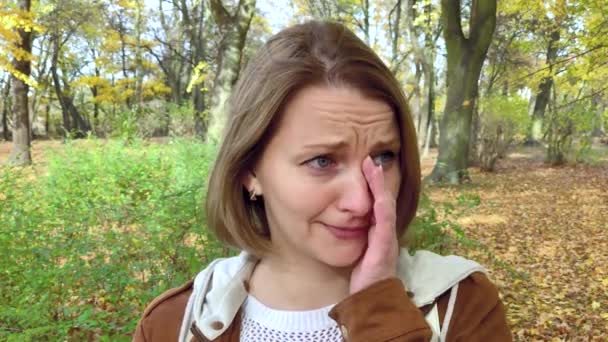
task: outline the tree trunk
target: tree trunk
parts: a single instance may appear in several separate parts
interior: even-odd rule
[[[425,22],[427,26],[427,30],[420,30],[414,24],[417,15],[416,10],[416,0],[408,0],[406,3],[408,30],[413,53],[416,61],[416,80],[418,85],[420,78],[419,74],[421,71],[424,83],[424,87],[418,87],[419,103],[416,125],[419,149],[428,153],[429,145],[431,141],[430,136],[434,113],[435,87],[435,71],[434,67],[435,53],[435,41],[433,37],[433,33],[429,32],[431,23],[431,8],[430,4],[424,7]],[[423,36],[425,44],[422,47],[418,42],[420,36]]]
[[[129,52],[127,51],[128,47],[134,44],[126,41],[130,38],[129,34],[128,22],[129,14],[126,13],[126,8],[122,6],[119,6],[117,17],[111,19],[109,24],[118,34],[120,45],[120,49],[119,53],[120,57],[120,62],[122,74],[124,79],[127,80],[131,78],[129,74],[130,69],[129,66]],[[133,106],[133,95],[126,97],[125,103],[130,111]],[[125,92],[132,89],[130,82],[123,84]]]
[[[50,138],[50,119],[51,99],[51,94],[49,91],[49,98],[46,103],[45,106],[45,133],[47,138]]]
[[[198,7],[188,7],[187,1],[181,0],[179,8],[183,25],[183,29],[188,37],[191,49],[188,74],[192,74],[193,69],[198,63],[206,61],[206,32],[205,27],[209,20],[209,15],[206,9],[205,2],[201,2]],[[206,91],[201,90],[201,86],[195,86],[192,91],[192,97],[194,125],[195,134],[200,140],[206,140],[208,123],[208,119],[206,113]]]
[[[442,18],[447,51],[447,98],[443,116],[440,126],[440,139],[438,160],[428,180],[434,183],[439,182],[447,182],[453,184],[461,183],[467,177],[468,153],[473,109],[478,95],[478,80],[488,48],[492,38],[496,23],[496,0],[473,0],[469,28],[469,37],[465,37],[461,25],[460,1],[452,0],[441,0]]]
[[[31,164],[32,160],[30,151],[31,145],[31,128],[29,120],[28,94],[29,86],[21,79],[13,75],[12,83],[13,93],[13,112],[14,116],[13,129],[13,143],[8,162],[9,165],[19,166]],[[21,28],[16,31],[21,40],[17,47],[28,53],[31,53],[31,30],[26,30]],[[14,59],[13,64],[15,70],[29,78],[31,71],[31,61],[25,58],[18,59]],[[31,7],[31,0],[19,0],[18,5],[20,10],[29,12]]]
[[[62,110],[62,119],[64,132],[64,137],[67,137],[69,133],[72,129],[67,107],[63,99],[60,81],[57,69],[59,54],[59,48],[60,46],[59,41],[60,37],[56,34],[51,35],[52,46],[53,45],[52,51],[51,66],[50,68],[53,85],[58,101]]]
[[[242,55],[248,31],[255,12],[256,0],[240,0],[236,9],[235,15],[230,15],[219,0],[209,0],[211,10],[223,36],[220,46],[220,50],[218,54],[218,63],[215,82],[213,88],[210,106],[210,128],[207,138],[218,139],[224,126],[225,120],[225,105],[240,72]]]
[[[415,62],[415,68],[414,81],[413,88],[411,94],[410,106],[412,110],[412,117],[416,131],[419,132],[421,123],[421,119],[423,110],[423,99],[421,86],[422,74],[422,68],[419,62]]]
[[[472,117],[469,141],[468,157],[467,166],[479,166],[481,161],[480,158],[480,150],[478,147],[481,124],[480,123],[480,116],[478,108],[478,104],[476,100],[472,113]]]
[[[391,71],[395,74],[397,74],[401,63],[399,62],[401,54],[399,50],[399,41],[401,37],[401,33],[400,26],[401,28],[402,6],[402,0],[397,0],[395,5],[389,14],[389,30],[391,38]],[[393,15],[396,16],[394,20],[392,19]]]
[[[556,60],[558,51],[557,44],[560,38],[559,28],[558,28],[551,33],[549,43],[547,49],[546,61],[549,66],[549,75],[543,79],[540,85],[534,101],[534,106],[532,114],[532,125],[525,143],[528,145],[538,145],[543,135],[543,124],[546,108],[549,101],[553,84],[552,67]]]
[[[62,92],[64,95],[64,101],[66,102],[73,124],[75,124],[75,137],[80,138],[86,137],[87,133],[91,131],[91,126],[90,121],[87,117],[82,115],[74,103],[74,97],[73,92],[69,83],[66,73],[62,72],[63,89]],[[84,104],[83,93],[81,93],[80,103],[82,107]]]
[[[602,103],[601,98],[601,94],[597,94],[592,97],[591,101],[592,105],[592,108],[595,113],[595,117],[593,121],[593,129],[591,135],[593,137],[601,137],[605,135],[603,117],[603,115],[605,108],[602,108],[601,103]]]
[[[499,144],[495,144],[495,140],[488,144],[488,139],[483,139],[484,132],[482,132],[481,121],[479,110],[479,104],[477,101],[473,110],[469,148],[469,166],[480,166],[481,169],[485,171],[493,171],[495,160],[487,160],[488,154],[485,152],[491,150],[496,152],[496,158],[503,158],[506,151],[506,147],[504,148]],[[505,80],[502,84],[501,91],[502,96],[507,97],[509,93],[508,81]],[[504,136],[504,130],[500,125],[495,134],[490,134],[493,136]],[[488,86],[488,90],[492,91],[492,86]]]
[[[183,29],[176,25],[172,25],[178,22],[183,23],[184,21],[179,21],[179,8],[180,3],[173,1],[173,5],[169,13],[172,20],[168,23],[163,5],[163,1],[159,1],[158,10],[160,25],[163,29],[167,42],[164,44],[165,48],[161,56],[157,57],[152,51],[151,54],[157,58],[159,65],[163,71],[167,82],[171,90],[171,101],[176,104],[181,103],[184,98],[183,88],[182,86],[184,69],[188,60],[183,54],[184,47],[188,37],[184,37],[183,33],[188,31],[188,29]],[[196,21],[202,22],[204,18],[198,17],[195,12],[192,19]],[[181,1],[181,6],[188,6],[185,2]],[[167,126],[165,129],[168,134],[169,127]],[[201,3],[201,7],[204,7],[204,3]]]
[[[431,29],[433,21],[432,16],[432,5],[430,2],[425,5],[424,9],[426,20],[425,20],[427,28],[425,31],[425,48],[423,68],[425,76],[425,85],[426,91],[425,95],[426,109],[426,118],[424,132],[424,140],[421,140],[422,152],[422,156],[424,157],[428,156],[431,140],[432,127],[435,120],[435,92],[436,74],[434,65],[436,57],[436,44],[439,34],[436,35]]]
[[[430,129],[434,114],[434,106],[435,92],[434,88],[435,78],[434,66],[426,61],[422,65],[424,79],[424,83],[422,104],[422,110],[420,114],[420,123],[418,129],[418,144],[421,151],[427,148],[426,144],[431,141],[426,137],[430,133]]]
[[[426,32],[425,37],[426,46],[425,48],[426,52],[422,54],[423,59],[422,68],[424,79],[424,102],[421,125],[419,132],[419,144],[420,148],[423,152],[423,156],[428,155],[430,141],[431,128],[434,118],[435,96],[435,66],[434,68],[435,52],[434,44],[431,33]]]
[[[428,127],[426,132],[424,145],[421,155],[422,159],[428,157],[430,148],[433,145],[434,141],[434,130],[435,124],[434,122],[436,121],[434,117],[430,117],[430,123]]]
[[[135,97],[136,111],[139,119],[143,113],[143,82],[144,74],[142,50],[141,37],[142,33],[143,19],[142,13],[144,5],[141,0],[137,0],[135,5],[136,9],[135,37],[136,41],[135,48],[135,79],[136,83],[135,88]]]
[[[70,133],[74,133],[74,137],[80,138],[85,136],[91,129],[90,124],[82,118],[78,110],[73,103],[73,97],[70,93],[69,84],[68,80],[63,77],[63,91],[62,88],[62,81],[58,73],[59,53],[60,49],[59,36],[55,34],[51,38],[53,41],[53,54],[51,60],[51,74],[56,95],[62,110],[62,114],[64,130],[64,136],[67,137]]]
[[[72,126],[71,126],[74,139],[75,138],[84,138],[91,129],[90,123],[81,115],[79,111],[74,104],[74,99],[67,79],[63,78],[63,90],[60,86],[56,88],[61,92],[57,96],[61,96],[61,101],[59,101],[65,105],[61,108],[66,110],[70,118]]]
[[[96,98],[98,96],[99,90],[97,85],[95,85],[91,87],[91,91],[93,96],[93,123],[92,128],[95,133],[97,136],[101,136],[102,134],[100,127],[99,116],[99,104]],[[101,77],[101,73],[99,68],[95,67],[95,73],[96,77]]]
[[[439,120],[435,117],[433,117],[432,123],[430,140],[429,147],[434,148],[438,148],[439,146]]]
[[[367,45],[371,46],[370,25],[370,7],[369,0],[362,0],[363,20],[363,31],[365,39]]]
[[[197,85],[193,90],[194,119],[195,127],[195,134],[199,139],[205,140],[207,134],[209,121],[205,114],[205,95],[201,89]]]
[[[2,95],[2,115],[1,113],[2,118],[3,138],[7,141],[11,140],[11,133],[8,122],[8,115],[10,106],[12,105],[10,100],[11,78],[10,74],[6,82]]]

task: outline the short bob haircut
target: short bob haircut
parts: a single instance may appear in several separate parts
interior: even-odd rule
[[[342,24],[322,21],[310,21],[287,28],[272,36],[250,61],[237,82],[229,100],[225,130],[210,177],[206,201],[208,227],[213,231],[221,242],[260,257],[271,251],[270,234],[266,217],[263,198],[251,202],[242,181],[244,175],[252,169],[262,154],[270,138],[276,129],[283,107],[291,95],[306,86],[317,85],[354,88],[371,98],[383,100],[393,108],[399,126],[401,143],[400,163],[402,178],[397,200],[397,236],[402,237],[415,215],[420,192],[420,163],[415,129],[406,99],[398,81],[373,50]]]

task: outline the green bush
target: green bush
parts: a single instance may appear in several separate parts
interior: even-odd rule
[[[461,193],[453,200],[443,201],[433,201],[423,192],[419,203],[419,207],[416,218],[411,225],[402,243],[407,244],[410,254],[420,249],[429,250],[443,255],[455,253],[465,257],[472,251],[486,255],[490,267],[503,269],[513,277],[526,279],[528,275],[518,270],[512,265],[499,258],[488,246],[477,240],[467,236],[463,227],[458,224],[457,220],[467,214],[481,203],[479,196],[473,194]]]
[[[455,243],[460,243],[469,244],[473,241],[467,238],[462,227],[456,223],[456,220],[464,215],[469,210],[480,205],[480,199],[477,195],[464,194],[460,194],[456,199],[455,203],[451,201],[441,202],[433,202],[424,191],[420,198],[417,216],[410,226],[404,242],[412,252],[419,249],[429,250],[440,254],[444,254],[450,251],[450,247]]]
[[[513,144],[516,140],[523,138],[530,121],[527,111],[527,104],[526,100],[518,96],[491,96],[481,100],[480,124],[478,158],[482,170],[489,171],[494,170],[496,160],[505,154],[509,146]]]
[[[549,122],[547,130],[547,162],[553,165],[560,165],[568,161],[575,162],[586,162],[592,152],[592,135],[594,128],[598,125],[595,121],[597,117],[596,109],[590,104],[583,102],[578,102],[556,110],[550,111]]]
[[[205,263],[219,256],[224,251],[207,231],[202,206],[208,170],[215,148],[192,141],[173,141],[166,145],[152,144],[144,147],[142,141],[132,141],[127,147],[123,143],[88,140],[74,144],[69,143],[61,151],[50,156],[45,172],[37,175],[32,169],[0,169],[0,269],[0,303],[0,340],[17,341],[38,339],[49,340],[87,340],[92,338],[103,340],[129,340],[144,307],[154,297],[166,289],[182,284],[199,271]]]

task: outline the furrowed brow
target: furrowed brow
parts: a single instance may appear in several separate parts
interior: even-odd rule
[[[373,144],[372,149],[372,150],[389,149],[396,149],[400,148],[401,143],[399,138],[393,138],[391,139],[385,139],[379,140]]]
[[[318,142],[306,144],[303,146],[305,149],[314,150],[318,149],[337,150],[345,148],[348,144],[343,140],[337,140],[339,141]]]

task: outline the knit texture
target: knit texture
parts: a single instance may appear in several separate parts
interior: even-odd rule
[[[291,311],[277,310],[267,307],[252,296],[248,296],[243,306],[240,339],[241,342],[342,342],[342,337],[340,331],[336,322],[329,317],[328,313],[332,309],[333,305],[318,309],[307,311]]]

